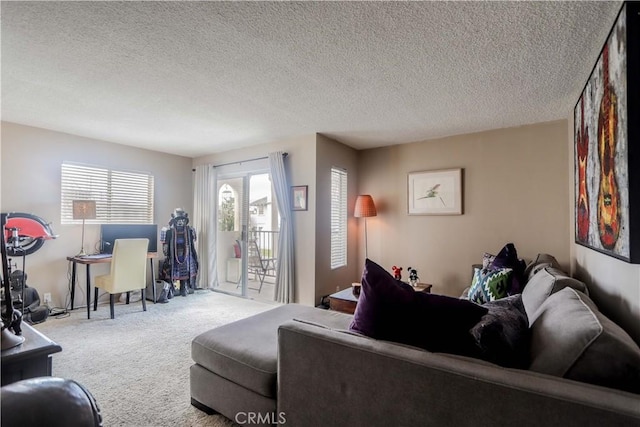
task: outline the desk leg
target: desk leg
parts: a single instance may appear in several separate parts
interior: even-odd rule
[[[150,258],[151,275],[152,285],[152,295],[154,304],[156,304],[157,299],[156,298],[155,274],[153,258]]]
[[[71,289],[71,302],[70,306],[71,306],[70,310],[74,310],[75,289],[76,283],[76,272],[77,264],[75,261],[71,261],[72,263],[72,268]]]
[[[87,318],[90,319],[90,268],[90,264],[86,264],[86,293],[87,313]]]

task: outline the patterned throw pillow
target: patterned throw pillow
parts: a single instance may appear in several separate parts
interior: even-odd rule
[[[488,269],[493,262],[495,260],[496,256],[486,252],[483,254],[482,267],[484,269]]]
[[[475,268],[474,275],[469,293],[469,300],[481,304],[503,298],[507,296],[507,292],[513,270],[509,268],[503,268],[491,270]]]

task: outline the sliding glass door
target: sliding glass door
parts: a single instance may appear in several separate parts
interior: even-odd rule
[[[218,208],[217,252],[218,272],[218,287],[214,290],[246,297],[270,301],[274,301],[274,290],[279,229],[279,215],[268,170],[262,169],[247,171],[218,172],[217,200]]]

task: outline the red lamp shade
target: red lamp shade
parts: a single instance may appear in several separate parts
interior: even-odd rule
[[[372,217],[377,215],[376,207],[372,198],[370,195],[359,195],[356,200],[355,208],[354,213],[354,217]]]

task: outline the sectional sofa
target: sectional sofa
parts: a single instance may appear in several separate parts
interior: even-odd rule
[[[528,366],[525,370],[507,367],[476,357],[430,351],[398,342],[372,338],[352,331],[354,316],[294,304],[286,305],[209,331],[195,338],[192,343],[191,396],[193,405],[209,412],[218,412],[240,424],[282,424],[294,426],[416,426],[420,425],[485,426],[489,425],[548,426],[572,425],[587,426],[640,426],[640,349],[622,329],[601,314],[589,298],[587,286],[562,272],[551,256],[539,256],[528,268],[527,283],[520,297],[528,319]],[[411,326],[428,331],[447,326],[433,322]]]

